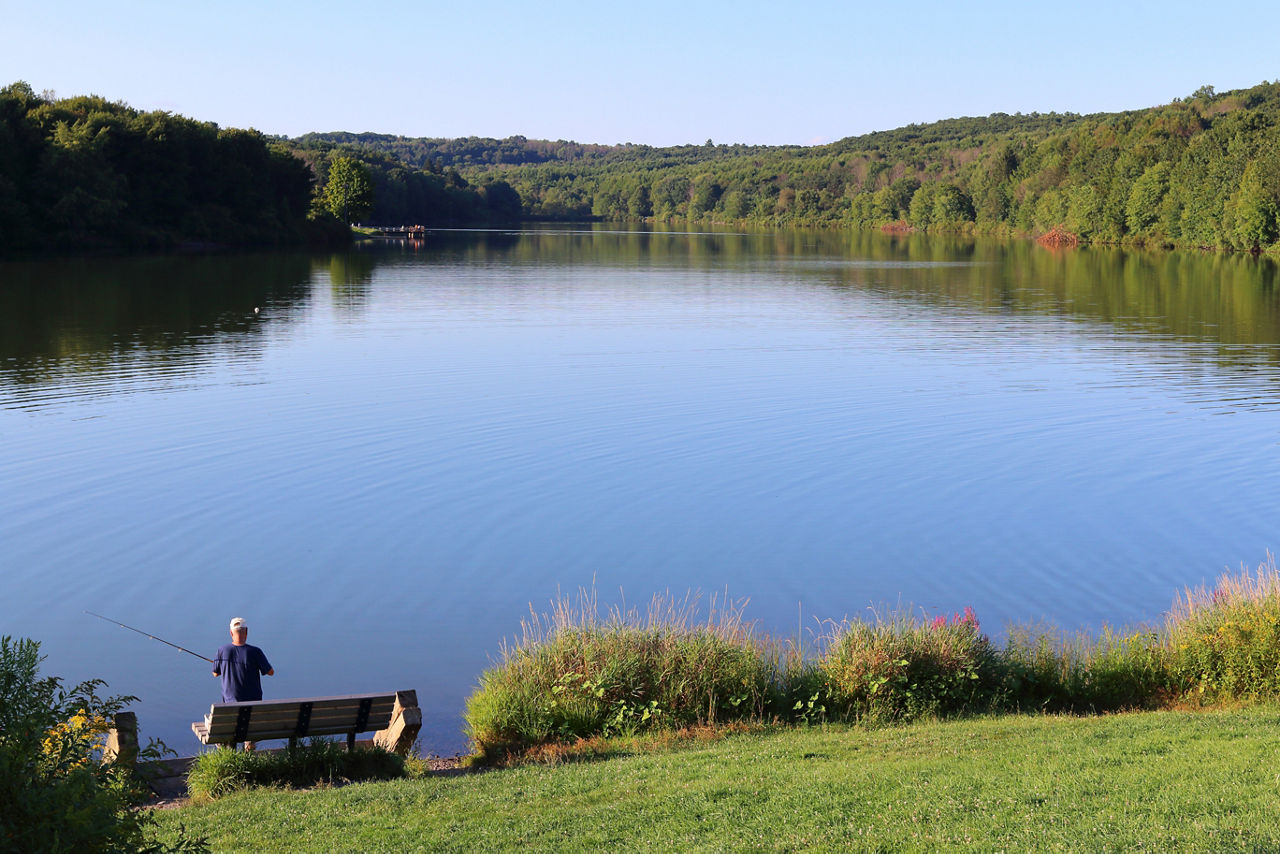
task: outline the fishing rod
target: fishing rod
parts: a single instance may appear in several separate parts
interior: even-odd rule
[[[211,663],[215,663],[213,660],[190,650],[141,630],[104,616],[91,611],[86,610],[83,612],[90,615],[143,635],[151,639],[161,642],[181,651]]]

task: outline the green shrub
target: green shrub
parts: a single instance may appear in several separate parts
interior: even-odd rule
[[[398,755],[376,747],[347,751],[345,745],[321,739],[315,739],[280,751],[239,751],[222,748],[206,752],[198,756],[188,775],[188,788],[191,798],[198,801],[215,799],[242,789],[259,786],[308,787],[324,784],[394,779],[406,776],[405,760]]]
[[[1079,712],[1100,712],[1153,707],[1167,697],[1168,670],[1160,635],[1154,631],[1116,632],[1106,627],[1085,657],[1083,677],[1076,688],[1073,710]]]
[[[1000,654],[1000,667],[1003,672],[1002,705],[1014,710],[1082,713],[1111,711],[1152,706],[1167,695],[1168,673],[1160,637],[1154,632],[1117,633],[1106,627],[1099,638],[1083,636],[1068,638],[1053,633],[1017,627],[1010,630],[1006,645]]]
[[[1280,697],[1280,577],[1273,556],[1269,556],[1256,572],[1222,576],[1214,590],[1187,591],[1175,604],[1166,621],[1164,643],[1168,655],[1171,680],[1175,691],[1206,701]]]
[[[825,649],[817,665],[826,689],[828,712],[839,718],[872,722],[893,722],[972,711],[987,711],[1001,682],[997,655],[988,638],[980,632],[978,622],[971,608],[949,620],[940,616],[929,623],[902,612],[874,622],[848,621],[835,626],[823,643]]]
[[[58,677],[40,677],[39,644],[33,640],[0,637],[0,851],[205,851],[202,840],[187,839],[182,833],[170,847],[157,842],[149,813],[132,809],[145,797],[145,791],[128,770],[98,761],[111,717],[136,697],[98,697],[103,682],[94,679],[66,689]],[[148,748],[153,755],[157,749],[154,741]]]
[[[1074,639],[1063,638],[1047,630],[1018,626],[1010,629],[1006,643],[1000,657],[1004,673],[1003,697],[1012,708],[1024,711],[1065,712],[1075,710],[1079,689],[1085,680],[1087,656],[1094,640],[1082,636]]]
[[[696,601],[655,598],[645,618],[615,609],[602,619],[593,596],[583,591],[576,602],[558,601],[550,613],[525,622],[523,639],[515,647],[504,647],[501,661],[481,675],[479,689],[467,700],[466,721],[468,733],[481,757],[492,758],[543,742],[762,717],[770,709],[779,708],[778,658],[768,641],[757,637],[741,619],[738,605],[717,612],[714,601],[706,622],[695,621]]]
[[[831,699],[828,680],[818,662],[804,659],[798,655],[792,655],[786,661],[783,670],[785,705],[779,717],[784,720],[807,726],[826,722],[829,715],[828,703]]]

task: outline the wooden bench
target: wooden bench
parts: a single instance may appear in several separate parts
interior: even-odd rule
[[[203,744],[230,744],[288,738],[292,746],[299,737],[346,734],[348,749],[353,749],[357,733],[375,731],[374,744],[405,756],[416,739],[422,720],[414,690],[389,693],[286,699],[213,704],[203,721],[192,722],[192,729]]]

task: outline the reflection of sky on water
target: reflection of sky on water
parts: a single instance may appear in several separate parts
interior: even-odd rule
[[[696,589],[752,598],[746,613],[771,632],[794,632],[795,613],[836,618],[876,603],[910,602],[932,613],[974,605],[988,630],[1014,619],[1048,619],[1069,628],[1155,618],[1179,589],[1274,548],[1278,318],[1270,266],[1208,256],[1038,255],[1036,248],[861,243],[847,235],[577,235],[455,235],[421,248],[306,258],[281,256],[32,264],[24,281],[5,273],[4,307],[26,310],[29,326],[0,326],[0,559],[9,594],[0,608],[5,632],[42,639],[53,673],[106,677],[114,690],[142,695],[142,725],[188,752],[187,724],[214,695],[214,680],[179,656],[81,615],[87,607],[199,650],[221,643],[231,613],[246,615],[280,673],[269,687],[276,697],[415,687],[426,700],[428,749],[456,749],[462,698],[530,605],[594,582],[604,602]]]

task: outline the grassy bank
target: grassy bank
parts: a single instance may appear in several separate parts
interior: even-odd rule
[[[1002,647],[983,634],[974,611],[934,616],[898,611],[868,620],[833,622],[805,651],[756,633],[737,605],[712,602],[706,618],[698,618],[695,603],[655,599],[646,613],[613,609],[602,615],[592,593],[584,592],[525,623],[523,636],[485,673],[467,705],[466,723],[479,762],[500,763],[532,749],[599,735],[624,734],[728,722],[856,722],[880,725],[930,718],[1003,712],[1100,712],[1229,704],[1245,700],[1280,699],[1280,574],[1270,556],[1256,571],[1225,575],[1215,588],[1185,592],[1157,628],[1073,638],[1014,628]]]
[[[208,837],[214,850],[324,851],[463,850],[834,850],[934,850],[944,845],[979,850],[1275,850],[1280,848],[1280,706],[1208,712],[1153,712],[1091,717],[1011,715],[873,729],[839,724],[742,734],[651,753],[616,742],[622,754],[606,761],[516,768],[460,777],[394,781],[304,792],[251,790],[208,804],[165,812],[159,820],[169,832],[181,825]]]

